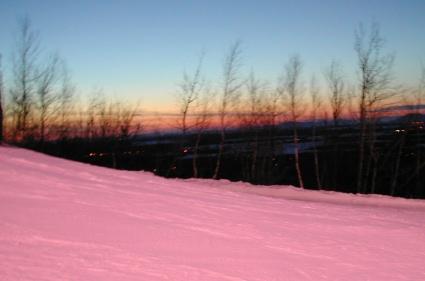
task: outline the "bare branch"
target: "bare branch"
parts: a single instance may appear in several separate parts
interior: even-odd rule
[[[342,67],[337,61],[333,60],[329,66],[324,73],[324,75],[327,81],[329,90],[329,101],[332,111],[332,115],[334,123],[334,126],[337,126],[342,110],[343,105],[346,99],[344,94],[345,86],[343,78]]]
[[[221,158],[223,153],[225,138],[225,130],[227,126],[227,117],[229,113],[229,109],[236,104],[237,100],[239,99],[240,93],[239,91],[243,84],[239,76],[242,62],[241,55],[242,54],[241,47],[241,42],[237,40],[230,48],[228,53],[225,58],[223,66],[223,79],[222,90],[220,95],[219,106],[218,110],[220,122],[220,136],[221,136],[217,158],[216,165],[213,177],[214,179],[218,179],[221,163]]]
[[[29,120],[33,105],[33,97],[35,90],[35,82],[39,76],[37,72],[36,65],[39,54],[39,39],[38,34],[31,29],[31,24],[29,18],[25,17],[19,24],[19,37],[17,41],[16,53],[14,54],[13,61],[13,68],[14,84],[10,92],[11,98],[11,106],[13,117],[15,121],[13,134],[16,141],[27,137],[29,124]]]

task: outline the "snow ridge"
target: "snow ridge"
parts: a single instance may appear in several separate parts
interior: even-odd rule
[[[306,191],[290,187],[254,187],[244,183],[204,180],[172,180],[160,178],[145,172],[118,171],[55,158],[18,148],[0,147],[0,280],[253,280],[425,280],[425,201],[377,196],[362,196],[329,192]]]

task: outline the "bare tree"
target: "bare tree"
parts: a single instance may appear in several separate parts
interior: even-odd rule
[[[394,196],[395,195],[398,182],[399,175],[402,155],[405,142],[405,133],[401,131],[400,131],[399,135],[400,135],[398,142],[398,150],[397,150],[395,162],[394,169],[391,176],[390,191],[390,195]],[[373,192],[375,190],[372,190],[372,194]]]
[[[421,188],[421,183],[423,186],[423,175],[421,178],[421,170],[425,162],[424,159],[424,154],[421,148],[421,133],[420,126],[416,126],[416,151],[415,168],[414,175],[416,179],[415,187],[417,192],[419,193]],[[421,77],[419,82],[419,86],[415,94],[416,113],[419,115],[421,111],[421,109],[424,105],[425,99],[425,66],[422,66],[422,70]],[[425,185],[424,190],[425,192]]]
[[[328,68],[325,70],[324,75],[328,85],[328,98],[331,110],[333,122],[334,129],[338,126],[344,103],[346,99],[344,91],[345,90],[345,86],[343,78],[343,74],[341,65],[336,60],[332,60]],[[339,156],[339,145],[338,134],[336,130],[331,130],[330,138],[333,142],[333,149],[332,153],[333,163],[329,166],[333,169],[328,169],[332,173],[331,177],[332,185],[336,187],[338,184],[339,167],[338,162],[340,161]]]
[[[115,102],[110,104],[114,106],[110,110],[115,118],[115,121],[112,116],[110,125],[113,138],[112,153],[112,167],[117,169],[118,165],[117,156],[117,148],[122,142],[126,143],[132,136],[137,134],[140,129],[140,125],[138,124],[132,128],[132,126],[138,110],[139,104],[132,105],[119,102]]]
[[[421,76],[419,82],[418,88],[417,89],[414,93],[414,97],[415,109],[416,113],[420,113],[421,111],[422,106],[424,105],[425,99],[425,66],[422,66],[421,72]]]
[[[341,65],[337,61],[333,60],[328,68],[325,72],[324,75],[327,81],[329,90],[329,101],[332,111],[332,115],[335,128],[338,124],[338,123],[342,110],[343,104],[345,99],[344,94],[344,84],[342,70]]]
[[[311,112],[311,119],[313,123],[312,132],[313,151],[314,157],[314,161],[315,173],[317,188],[322,189],[320,174],[319,158],[318,154],[317,143],[317,117],[318,113],[321,109],[322,105],[322,101],[319,95],[319,89],[314,75],[311,79],[309,93],[310,91],[311,103],[312,107]]]
[[[116,114],[118,117],[117,123],[118,131],[118,135],[120,139],[127,139],[132,136],[137,134],[143,129],[141,124],[135,120],[139,110],[139,102],[133,104],[119,103],[116,104],[116,110],[117,110]]]
[[[177,127],[181,132],[181,136],[180,140],[176,149],[177,151],[172,160],[169,168],[167,174],[168,177],[171,172],[177,169],[176,163],[181,156],[182,151],[186,152],[188,150],[184,147],[188,145],[187,137],[187,133],[194,125],[191,119],[193,111],[191,112],[202,91],[204,82],[201,76],[201,72],[203,60],[203,54],[201,54],[196,68],[193,74],[189,74],[185,71],[183,74],[182,80],[179,84],[179,91],[177,92],[176,99],[179,109],[180,118],[177,119]]]
[[[99,98],[97,107],[98,111],[96,115],[98,122],[99,137],[104,138],[109,137],[113,135],[115,131],[114,128],[114,116],[116,116],[115,107],[116,109],[116,104],[115,104],[111,102],[107,101],[104,95],[100,95]]]
[[[267,137],[264,144],[264,156],[259,164],[261,168],[259,169],[260,177],[269,184],[275,183],[275,176],[281,177],[282,173],[277,164],[277,157],[282,148],[278,139],[277,141],[277,134],[278,124],[282,121],[286,111],[283,105],[284,93],[284,85],[281,85],[283,79],[279,78],[278,85],[275,89],[264,89],[264,93],[262,93],[262,104],[264,112],[262,118],[262,122],[267,133]]]
[[[36,64],[39,54],[39,36],[31,28],[30,20],[28,18],[24,18],[20,23],[19,37],[17,44],[16,53],[14,54],[13,65],[14,84],[11,90],[11,97],[10,106],[11,106],[15,123],[14,127],[14,140],[26,138],[27,131],[29,126],[29,120],[33,104],[33,97],[35,89],[35,82],[38,77],[36,66]]]
[[[218,180],[224,150],[226,129],[228,125],[228,119],[229,111],[239,98],[239,91],[243,84],[239,77],[239,74],[241,66],[241,43],[238,41],[232,45],[225,59],[223,67],[223,82],[219,100],[219,106],[218,111],[220,131],[220,141],[219,146],[213,178]]]
[[[190,126],[188,123],[188,118],[190,111],[191,107],[197,100],[203,88],[204,84],[203,80],[201,76],[201,72],[203,60],[203,54],[199,59],[198,64],[193,75],[190,75],[185,72],[184,71],[182,80],[179,86],[180,91],[178,92],[177,101],[179,105],[180,111],[181,119],[179,123],[179,127],[184,138]]]
[[[98,115],[104,101],[104,95],[102,91],[98,90],[93,93],[88,102],[86,113],[86,118],[85,131],[84,136],[87,140],[95,138],[99,136],[98,123],[99,115]]]
[[[293,127],[293,141],[294,147],[295,167],[297,174],[298,182],[300,187],[304,189],[304,184],[300,165],[299,148],[299,144],[297,124],[298,120],[300,116],[301,97],[302,93],[300,87],[300,78],[302,67],[302,63],[300,58],[297,54],[289,58],[289,60],[285,66],[284,83],[284,87],[286,96],[287,96],[290,115],[290,119]]]
[[[384,45],[384,39],[381,37],[378,24],[374,23],[368,33],[361,24],[355,33],[355,41],[354,48],[357,55],[359,79],[359,97],[358,95],[360,131],[358,169],[357,182],[357,192],[366,192],[364,172],[365,162],[365,148],[368,143],[370,153],[374,151],[374,118],[373,113],[376,112],[377,107],[395,94],[390,88],[392,79],[391,71],[394,59],[393,54],[382,54],[382,50]],[[376,156],[374,160],[376,163]]]
[[[41,71],[36,86],[36,98],[37,98],[35,103],[38,110],[39,120],[39,138],[41,143],[45,142],[46,135],[46,131],[48,123],[54,115],[56,109],[55,104],[58,99],[58,92],[55,88],[58,80],[58,67],[59,59],[57,55],[53,55],[48,59],[46,64]]]
[[[259,133],[261,128],[265,125],[266,121],[266,87],[266,83],[256,78],[254,73],[252,70],[246,84],[246,97],[242,103],[245,108],[240,110],[247,112],[242,115],[241,125],[247,130],[249,131],[249,152],[246,170],[246,178],[251,182],[255,182],[260,174],[260,170],[258,167],[258,161],[260,149]]]
[[[210,111],[212,103],[214,96],[208,88],[204,88],[203,92],[200,96],[196,101],[195,106],[195,117],[196,115],[194,126],[193,126],[196,133],[196,138],[194,147],[193,152],[192,164],[193,176],[195,178],[199,177],[198,163],[199,151],[202,136],[207,129],[210,125],[211,121],[211,117],[212,115]]]
[[[69,131],[71,127],[71,123],[70,118],[75,108],[73,103],[75,95],[75,87],[72,82],[66,63],[63,61],[59,64],[61,65],[60,78],[60,87],[58,99],[58,110],[57,110],[59,122],[59,130],[58,137],[63,140],[69,136]]]

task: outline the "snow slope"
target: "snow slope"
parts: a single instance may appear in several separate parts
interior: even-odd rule
[[[290,187],[274,188],[253,187],[245,184],[224,181],[168,180],[143,172],[117,171],[59,159],[21,149],[0,147],[0,280],[125,280],[318,280],[425,280],[425,201],[375,196],[360,196],[326,192],[304,191]]]

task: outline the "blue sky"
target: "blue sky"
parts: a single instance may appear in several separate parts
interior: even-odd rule
[[[0,51],[5,58],[6,78],[10,67],[10,58],[15,42],[18,18],[27,15],[31,18],[33,28],[39,31],[42,47],[50,51],[58,51],[71,68],[74,80],[83,95],[94,88],[103,88],[107,93],[134,100],[140,99],[146,110],[159,110],[172,107],[173,93],[183,71],[193,69],[202,50],[206,53],[204,68],[205,76],[214,85],[219,82],[222,61],[226,51],[235,40],[242,40],[245,73],[253,69],[258,76],[273,82],[277,79],[288,56],[298,53],[304,61],[304,81],[308,81],[312,72],[320,78],[324,69],[331,59],[338,59],[343,63],[346,75],[355,80],[355,54],[353,50],[354,29],[361,22],[368,24],[374,21],[380,23],[382,35],[387,39],[387,50],[396,53],[395,72],[400,82],[414,83],[418,79],[421,62],[425,62],[425,0],[315,1],[156,1],[89,1],[38,1],[0,0]]]

